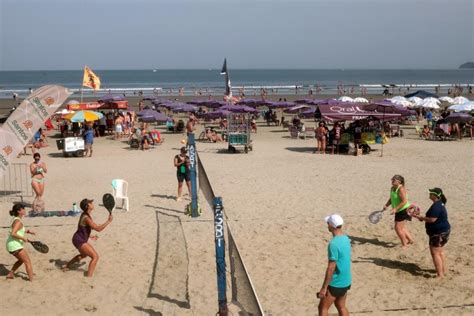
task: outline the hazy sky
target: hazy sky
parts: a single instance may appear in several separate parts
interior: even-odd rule
[[[329,68],[415,68],[424,69],[455,68],[467,61],[474,61],[474,0],[285,0],[238,1],[234,0],[128,0],[0,0],[0,70],[42,70],[81,69],[86,63],[93,69],[171,69],[184,68],[203,69],[220,67],[224,56],[228,58],[229,68],[305,68],[314,69]]]

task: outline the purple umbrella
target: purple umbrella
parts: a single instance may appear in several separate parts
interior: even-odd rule
[[[207,118],[213,119],[220,118],[224,118],[228,116],[228,115],[232,113],[232,112],[227,110],[221,109],[220,109],[210,112],[204,114],[203,116]]]
[[[270,108],[290,108],[296,105],[296,104],[292,102],[280,101],[278,102],[268,102],[270,103],[266,105]]]
[[[218,109],[223,110],[227,110],[236,113],[253,113],[257,112],[257,110],[251,107],[243,105],[225,105]]]
[[[254,107],[261,106],[265,106],[272,103],[261,99],[243,99],[238,102],[237,101],[237,105],[245,105]]]
[[[165,122],[170,119],[170,118],[162,113],[153,110],[147,109],[148,110],[143,110],[137,113],[138,118],[140,121],[147,122]]]
[[[105,95],[99,99],[98,98],[98,102],[103,102],[103,103],[115,101],[125,101],[125,98],[123,96],[119,95],[116,95],[108,94],[106,95]]]
[[[465,113],[460,112],[456,113],[452,113],[444,119],[446,122],[451,123],[468,123],[474,121],[474,117],[468,113]]]
[[[307,109],[302,112],[301,112],[299,116],[303,118],[313,118],[316,111],[316,107],[312,107],[308,109]]]
[[[198,107],[195,106],[190,104],[180,104],[180,105],[172,107],[172,111],[177,112],[196,112],[198,111]]]

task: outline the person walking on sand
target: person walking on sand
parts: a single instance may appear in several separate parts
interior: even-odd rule
[[[411,222],[411,217],[407,212],[411,204],[408,200],[407,193],[405,186],[405,182],[404,178],[400,175],[395,175],[391,178],[392,186],[390,192],[390,197],[382,209],[384,210],[391,206],[391,214],[395,216],[395,229],[396,233],[400,240],[402,244],[402,248],[405,249],[408,245],[413,243],[413,239],[411,235],[405,226],[407,220]]]
[[[15,203],[9,214],[14,217],[12,222],[11,227],[6,243],[6,247],[8,252],[14,256],[17,260],[14,264],[12,268],[7,275],[7,279],[13,279],[15,272],[23,263],[25,266],[29,281],[33,281],[33,276],[34,276],[31,262],[29,256],[27,252],[24,248],[24,243],[30,241],[26,238],[25,234],[29,234],[36,235],[32,230],[26,230],[22,222],[23,217],[26,215],[25,206],[20,203]]]
[[[177,169],[178,191],[176,199],[178,202],[181,198],[183,182],[186,181],[187,186],[189,195],[191,195],[191,191],[190,170],[190,161],[187,155],[187,151],[185,146],[180,149],[180,154],[176,155],[174,159],[174,165]]]
[[[448,242],[451,228],[448,218],[446,206],[447,200],[441,188],[434,188],[429,190],[429,198],[433,203],[424,216],[415,213],[412,215],[425,223],[426,232],[429,237],[429,243],[430,251],[437,274],[437,277],[442,278],[446,275],[447,270],[446,263],[446,257],[444,253],[444,245]]]
[[[91,258],[87,273],[87,277],[92,277],[98,261],[99,260],[99,256],[92,245],[88,243],[89,238],[96,241],[99,237],[97,235],[90,237],[91,231],[93,230],[100,232],[106,228],[113,220],[113,216],[110,214],[106,222],[100,225],[96,224],[91,217],[91,213],[93,212],[94,208],[93,200],[87,199],[83,199],[80,203],[80,207],[83,211],[79,219],[77,230],[73,236],[72,241],[73,244],[80,253],[74,257],[63,267],[63,271],[69,270],[72,265],[84,258],[89,257]]]
[[[328,246],[328,263],[323,284],[317,296],[320,300],[318,308],[319,315],[328,315],[329,308],[334,303],[338,311],[338,314],[342,316],[349,315],[349,312],[346,306],[347,291],[351,288],[352,279],[351,268],[351,245],[349,237],[342,232],[342,228],[344,221],[340,215],[334,214],[325,218],[329,232],[334,236]]]
[[[33,212],[40,212],[44,210],[44,202],[42,199],[44,193],[45,185],[45,175],[47,172],[47,167],[45,163],[41,161],[41,157],[39,153],[35,153],[33,156],[34,160],[30,165],[31,181],[31,185],[35,193],[35,197],[33,201]]]

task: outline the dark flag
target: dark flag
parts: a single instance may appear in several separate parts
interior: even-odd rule
[[[226,59],[224,59],[224,63],[220,74],[223,75],[225,75],[226,87],[225,95],[226,97],[231,98],[232,97],[231,84],[228,71],[227,70],[227,66]]]

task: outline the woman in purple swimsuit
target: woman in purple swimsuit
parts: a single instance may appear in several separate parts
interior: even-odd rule
[[[91,213],[94,209],[93,200],[84,199],[80,202],[80,206],[83,212],[80,217],[77,230],[73,236],[72,241],[73,245],[79,250],[80,254],[71,259],[63,268],[64,271],[68,270],[72,264],[79,261],[84,258],[89,257],[91,258],[87,274],[88,277],[92,277],[99,258],[97,253],[90,243],[88,243],[89,237],[93,240],[97,240],[98,236],[90,236],[91,231],[94,230],[100,232],[111,223],[113,218],[111,214],[109,215],[108,219],[105,223],[98,225],[92,220]]]

